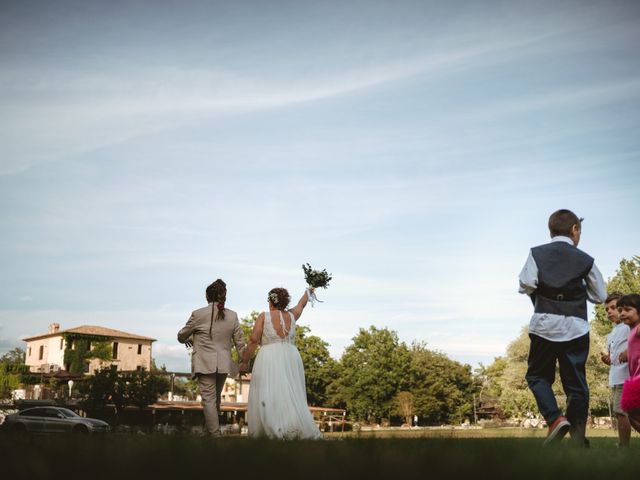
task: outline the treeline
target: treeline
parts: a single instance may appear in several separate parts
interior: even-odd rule
[[[312,334],[307,326],[297,326],[296,341],[305,367],[307,398],[310,405],[345,408],[351,420],[371,423],[400,422],[410,423],[416,414],[421,425],[432,424],[457,423],[473,418],[473,397],[476,387],[470,366],[449,359],[445,354],[428,349],[424,343],[414,343],[410,346],[400,341],[395,331],[372,326],[367,329],[361,328],[339,360],[333,359],[329,354],[327,342]],[[242,319],[243,328],[248,336],[257,316],[255,311],[250,317]]]

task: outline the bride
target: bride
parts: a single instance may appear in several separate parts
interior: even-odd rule
[[[253,329],[248,346],[245,350],[240,368],[244,372],[248,371],[248,363],[258,344],[262,344],[254,363],[248,402],[248,420],[249,436],[282,439],[314,439],[320,437],[320,433],[308,408],[306,394],[304,367],[295,343],[295,322],[301,315],[314,289],[308,289],[293,309],[285,310],[291,300],[286,288],[274,288],[268,293],[269,311],[259,314]]]

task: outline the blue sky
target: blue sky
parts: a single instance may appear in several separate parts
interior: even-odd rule
[[[0,353],[23,344],[20,338],[44,332],[52,321],[66,328],[90,323],[155,337],[154,357],[172,370],[188,371],[188,357],[174,337],[192,310],[204,304],[204,287],[219,276],[229,283],[228,306],[243,316],[266,307],[266,293],[274,286],[286,286],[296,298],[304,289],[302,262],[333,272],[332,286],[319,294],[327,302],[305,312],[301,322],[328,342],[336,359],[361,327],[389,326],[405,341],[420,340],[462,362],[490,364],[529,320],[530,301],[517,293],[517,278],[530,246],[547,242],[547,215],[559,208],[569,208],[585,218],[581,247],[594,256],[605,277],[613,275],[620,259],[637,255],[640,161],[640,5],[634,1],[474,2],[284,2],[167,2],[2,1],[0,9]]]

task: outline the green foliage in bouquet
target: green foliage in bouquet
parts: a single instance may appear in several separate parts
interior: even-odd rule
[[[322,271],[314,270],[308,262],[306,265],[302,265],[303,270],[305,274],[305,279],[308,285],[313,288],[327,288],[332,278],[331,274],[329,274],[324,268]]]

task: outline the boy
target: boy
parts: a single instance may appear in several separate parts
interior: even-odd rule
[[[631,430],[631,426],[626,412],[621,409],[620,402],[624,382],[629,376],[628,368],[627,364],[620,361],[620,354],[627,351],[627,340],[630,330],[629,326],[621,322],[617,306],[618,301],[623,295],[619,293],[611,293],[605,301],[605,310],[608,318],[614,325],[612,330],[607,337],[608,353],[601,353],[601,358],[604,363],[610,366],[609,378],[609,382],[612,392],[613,402],[612,400],[613,411],[616,415],[619,441],[619,446],[629,446]]]
[[[519,277],[520,285],[519,291],[529,295],[534,305],[534,312],[529,324],[530,347],[526,380],[536,400],[539,410],[549,427],[544,445],[562,439],[570,430],[572,440],[579,446],[588,446],[585,433],[588,414],[589,392],[586,377],[585,366],[589,350],[589,328],[587,310],[587,300],[601,304],[607,296],[602,276],[591,257],[577,248],[581,235],[581,219],[569,210],[558,210],[551,215],[548,222],[551,239],[550,243],[532,248]],[[567,398],[566,417],[559,409],[552,389],[557,361],[563,388]]]

